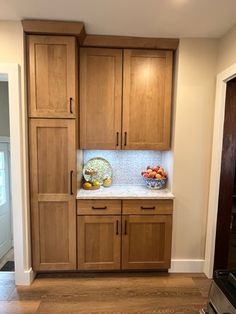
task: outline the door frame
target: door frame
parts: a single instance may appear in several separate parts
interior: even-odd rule
[[[204,272],[210,279],[213,275],[214,260],[215,250],[216,228],[217,224],[218,202],[219,198],[220,176],[221,170],[222,152],[223,142],[224,124],[225,112],[226,92],[227,82],[236,77],[236,63],[231,66],[222,72],[217,75],[216,92],[215,104],[214,123],[213,136],[212,147],[211,168],[209,190],[208,213],[207,223],[206,246],[205,255]]]
[[[5,75],[8,79],[9,103],[10,140],[11,162],[10,176],[12,196],[13,233],[15,269],[15,281],[16,285],[30,285],[34,278],[34,273],[31,267],[30,236],[29,207],[28,173],[27,130],[27,122],[25,108],[22,107],[24,103],[24,93],[21,95],[22,89],[20,78],[20,71],[23,71],[17,63],[0,63],[0,73]]]

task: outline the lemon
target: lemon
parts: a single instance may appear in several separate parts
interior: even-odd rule
[[[113,181],[109,178],[108,178],[103,181],[103,185],[104,187],[108,187],[111,186],[112,182]]]
[[[84,182],[84,187],[90,188],[92,185],[91,183],[87,182],[85,184]]]
[[[100,186],[100,183],[98,181],[94,181],[96,182],[93,182],[93,186]]]

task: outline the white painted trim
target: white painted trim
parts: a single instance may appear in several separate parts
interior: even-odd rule
[[[6,74],[8,78],[9,100],[10,139],[11,163],[11,180],[12,202],[13,228],[14,251],[15,265],[15,281],[17,285],[28,285],[33,281],[33,276],[30,261],[30,237],[28,217],[29,217],[28,191],[27,180],[27,155],[25,143],[26,125],[26,120],[24,108],[22,108],[21,99],[20,68],[18,64],[6,63],[0,63],[0,74]]]
[[[2,142],[6,143],[10,143],[10,137],[4,136],[0,136],[0,142],[1,142],[4,143]]]
[[[202,273],[203,271],[204,263],[205,261],[201,259],[172,259],[171,262],[171,267],[169,271],[171,273]]]
[[[213,138],[212,155],[211,164],[210,187],[209,191],[208,214],[207,226],[206,245],[205,258],[204,269],[204,273],[210,278],[212,278],[213,274],[214,257],[215,249],[216,227],[217,221],[218,203],[219,191],[220,179],[221,159],[222,155],[223,135],[224,121],[225,109],[226,87],[226,83],[233,78],[236,77],[236,63],[224,71],[217,75],[216,95],[215,108]]]

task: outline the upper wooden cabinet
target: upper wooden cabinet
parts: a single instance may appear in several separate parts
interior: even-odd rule
[[[76,78],[77,74],[76,49],[76,37],[28,35],[27,37],[28,59],[28,111],[29,117],[60,118],[75,118],[77,110],[77,93]]]
[[[173,51],[115,49],[97,48],[82,48],[80,55],[80,148],[85,149],[133,149],[156,150],[166,150],[170,148],[171,92],[172,94],[172,71]]]
[[[170,123],[172,79],[172,51],[157,51],[135,50],[125,50],[124,53],[123,108],[123,123],[124,149],[134,149],[167,150],[170,146]]]
[[[121,143],[120,138],[121,134],[121,114],[122,92],[122,51],[117,49],[108,49],[82,48],[80,50],[80,148],[89,149],[121,149]]]

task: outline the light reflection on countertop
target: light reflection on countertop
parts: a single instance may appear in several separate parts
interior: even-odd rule
[[[173,199],[174,195],[167,189],[154,190],[150,189],[143,185],[113,185],[110,187],[101,187],[97,190],[89,190],[79,189],[77,193],[77,199]]]

